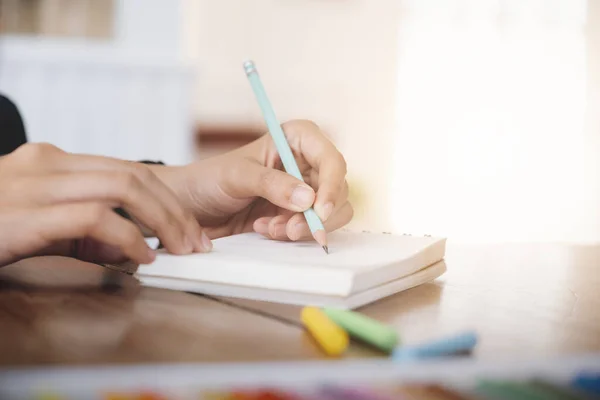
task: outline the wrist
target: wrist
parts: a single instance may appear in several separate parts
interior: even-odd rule
[[[189,166],[168,166],[162,165],[150,164],[146,166],[168,187],[173,191],[178,199],[184,203],[188,193],[187,188],[188,172]],[[188,204],[184,204],[185,207]]]

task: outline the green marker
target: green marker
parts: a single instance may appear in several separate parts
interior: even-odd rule
[[[399,340],[397,332],[392,328],[361,314],[346,310],[328,308],[324,308],[325,314],[337,324],[345,330],[352,336],[376,347],[388,353],[392,351],[397,345]]]
[[[541,389],[530,386],[525,383],[500,381],[481,380],[475,390],[485,396],[488,396],[493,399],[496,398],[508,398],[516,400],[560,400],[565,398],[555,393],[551,393]]]
[[[557,395],[562,396],[560,399],[565,400],[579,400],[582,398],[570,389],[563,387],[559,387],[554,384],[541,379],[536,378],[529,382],[532,386],[554,393]]]

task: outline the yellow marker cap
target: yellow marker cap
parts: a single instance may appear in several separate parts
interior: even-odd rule
[[[108,393],[104,395],[104,400],[132,400],[136,398],[135,396],[128,394],[112,393]]]
[[[301,319],[304,325],[318,343],[328,355],[335,356],[341,355],[347,348],[349,344],[349,338],[347,332],[332,321],[323,311],[318,308],[309,306],[302,309],[301,315]]]
[[[64,400],[65,398],[61,396],[53,394],[47,393],[43,393],[45,394],[39,394],[34,398],[37,400]]]

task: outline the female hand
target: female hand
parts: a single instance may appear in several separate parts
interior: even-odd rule
[[[296,240],[309,239],[311,234],[302,212],[312,206],[324,223],[326,231],[332,231],[344,226],[352,219],[353,210],[348,200],[348,186],[346,180],[346,164],[343,156],[314,123],[307,121],[292,121],[282,125],[305,182],[300,181],[283,171],[280,159],[272,139],[268,134],[248,145],[232,152],[183,167],[153,167],[159,177],[173,189],[182,203],[193,212],[211,238],[220,237],[253,230],[267,237],[278,240]]]
[[[48,144],[26,144],[0,160],[0,266],[34,255],[71,255],[86,261],[99,262],[118,262],[130,259],[139,263],[148,263],[154,260],[154,251],[146,245],[140,226],[159,238],[168,251],[179,254],[210,250],[211,245],[194,217],[182,207],[174,193],[145,165],[103,157],[70,154]],[[118,207],[123,208],[139,225],[120,216],[113,210]]]

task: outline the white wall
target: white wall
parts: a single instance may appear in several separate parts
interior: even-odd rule
[[[188,66],[185,14],[187,2],[169,0],[117,0],[115,4],[115,35],[109,40],[90,40],[83,38],[9,36],[0,38],[0,91],[16,102],[23,114],[29,139],[36,142],[48,141],[68,151],[97,154],[129,159],[156,159],[172,164],[187,163],[193,159],[192,141],[195,119],[192,103],[195,70]]]
[[[197,109],[201,123],[262,123],[260,113],[242,69],[242,62],[249,57],[255,61],[272,102],[280,119],[309,118],[319,123],[343,150],[349,162],[351,178],[355,187],[370,194],[371,204],[359,204],[358,221],[362,210],[368,210],[369,226],[385,228],[386,198],[385,181],[376,179],[379,170],[385,170],[392,150],[381,145],[382,141],[389,141],[394,129],[395,86],[397,45],[396,0],[301,1],[257,0],[205,0],[198,11],[199,41],[199,71]]]
[[[587,103],[585,124],[586,150],[585,158],[588,175],[586,179],[590,188],[591,195],[586,196],[584,207],[588,210],[595,210],[586,216],[588,230],[596,231],[596,235],[600,237],[600,110],[600,1],[590,0],[588,4],[588,17],[586,31],[588,36],[587,49],[587,75],[588,83],[586,99]]]
[[[374,229],[439,234],[462,240],[557,240],[600,241],[599,107],[598,62],[598,1],[515,2],[508,0],[375,0],[200,0],[197,6],[197,43],[189,43],[191,55],[198,48],[197,116],[203,123],[263,123],[241,66],[246,57],[255,60],[280,119],[307,118],[317,121],[333,138],[348,159],[351,185],[360,190],[357,224]],[[584,14],[588,11],[587,36],[571,24]]]
[[[154,56],[161,54],[171,60],[180,58],[184,50],[184,38],[185,32],[182,27],[183,26],[182,11],[187,4],[184,0],[117,0],[115,7],[117,11],[116,31],[117,43],[121,51]]]

